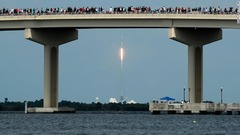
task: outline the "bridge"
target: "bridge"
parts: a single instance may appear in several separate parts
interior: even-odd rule
[[[240,27],[237,23],[237,14],[231,14],[225,15],[217,14],[191,14],[79,14],[71,15],[67,14],[51,15],[28,15],[6,16],[0,16],[0,31],[15,30],[25,30],[25,38],[38,43],[44,45],[44,106],[41,112],[47,111],[52,108],[58,108],[58,62],[59,46],[65,43],[73,41],[78,39],[78,29],[91,29],[102,28],[106,29],[111,28],[169,28],[169,38],[189,46],[188,47],[188,91],[189,95],[188,99],[190,103],[201,103],[203,100],[203,46],[222,39],[222,29],[239,29]]]
[[[220,28],[233,29],[240,28],[240,25],[237,24],[237,14],[176,14],[75,14],[71,15],[67,14],[60,14],[58,15],[34,15],[0,16],[0,30],[23,30],[27,28],[72,28],[79,29],[84,28],[82,29],[91,28]]]

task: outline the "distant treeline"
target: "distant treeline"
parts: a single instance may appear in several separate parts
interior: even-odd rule
[[[148,103],[144,104],[130,104],[112,103],[103,103],[105,104],[99,103],[94,103],[94,102],[89,104],[86,103],[74,102],[63,100],[60,102],[59,103],[59,107],[68,107],[75,108],[76,111],[147,111],[149,110],[149,106]],[[4,100],[6,101],[4,102],[0,102],[0,111],[24,111],[25,107],[25,102],[12,102]],[[43,107],[43,99],[39,100],[33,101],[28,101],[28,107]]]

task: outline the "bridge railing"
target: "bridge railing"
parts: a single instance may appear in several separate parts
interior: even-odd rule
[[[103,15],[105,14],[110,15],[108,14],[115,15],[127,15],[132,14],[136,15],[151,14],[175,14],[180,15],[193,14],[210,15],[237,15],[237,12],[233,11],[234,12],[208,12],[200,11],[182,12],[177,12],[173,11],[169,12],[153,11],[145,12],[106,12],[107,11],[103,12],[70,12],[61,12],[45,13],[35,13],[37,12],[31,13],[24,12],[10,13],[1,13],[0,11],[0,16],[37,16],[54,15]]]

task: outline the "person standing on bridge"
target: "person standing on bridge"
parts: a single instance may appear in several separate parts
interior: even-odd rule
[[[113,9],[114,8],[110,7],[109,12],[109,14],[112,14],[113,13]]]

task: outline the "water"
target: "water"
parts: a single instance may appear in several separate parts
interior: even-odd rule
[[[22,135],[41,134],[46,135],[50,134],[57,135],[63,135],[67,134],[74,135],[160,135],[160,134],[164,135],[168,134],[177,135],[187,134],[192,135],[192,134],[203,135],[229,135],[240,134],[240,115],[172,115],[152,115],[147,112],[126,112],[122,113],[114,112],[79,112],[75,114],[24,114],[20,112],[16,113],[0,113],[0,135],[13,135],[18,134]]]

